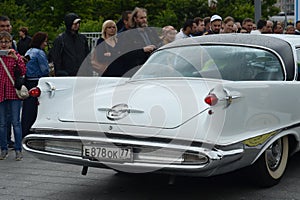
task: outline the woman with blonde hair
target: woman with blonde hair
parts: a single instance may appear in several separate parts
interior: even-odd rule
[[[109,39],[113,41],[114,40],[116,40],[117,31],[117,27],[115,22],[112,20],[106,20],[102,25],[102,31],[101,36],[97,41],[97,45],[98,45],[102,42],[107,39]]]
[[[224,28],[221,33],[232,33],[236,32],[234,30],[234,26],[235,22],[234,18],[233,18],[229,16],[225,18],[223,22],[224,22]]]
[[[101,76],[106,76],[115,77],[120,76],[122,75],[121,70],[122,72],[122,65],[121,61],[115,60],[121,55],[120,48],[118,45],[117,32],[117,28],[116,23],[112,20],[107,20],[103,23],[102,27],[102,31],[101,38],[98,39],[96,47],[92,53],[92,58],[91,63],[92,61],[93,70]]]

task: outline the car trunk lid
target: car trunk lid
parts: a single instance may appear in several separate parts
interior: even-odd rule
[[[209,106],[203,101],[209,92],[220,81],[214,80],[176,79],[171,79],[150,80],[129,82],[115,86],[107,87],[103,87],[103,85],[99,85],[94,88],[85,88],[86,82],[91,82],[85,79],[79,81],[81,83],[74,87],[72,100],[64,102],[71,112],[60,111],[58,115],[60,121],[65,122],[80,122],[106,124],[112,124],[136,126],[141,126],[159,128],[175,128],[179,126],[200,113],[206,110]]]

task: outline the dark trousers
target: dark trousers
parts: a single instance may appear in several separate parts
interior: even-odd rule
[[[29,97],[23,101],[22,112],[21,122],[22,126],[22,136],[23,138],[27,135],[31,133],[30,131],[31,127],[34,123],[36,119],[37,115],[38,107],[38,99],[35,97]],[[26,80],[26,82],[25,84],[29,91],[32,88],[37,86],[38,82],[38,80]]]

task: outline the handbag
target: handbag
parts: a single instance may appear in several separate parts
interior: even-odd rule
[[[29,93],[28,90],[25,85],[22,84],[20,88],[16,89],[18,88],[15,88],[17,96],[19,97],[17,98],[24,99],[25,99],[29,97]],[[8,69],[7,68],[7,67],[3,61],[1,57],[0,56],[0,61],[10,80],[14,87],[15,87],[15,82],[12,77]],[[20,77],[18,78],[22,78],[24,77]]]

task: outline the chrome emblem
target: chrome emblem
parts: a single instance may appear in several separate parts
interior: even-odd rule
[[[119,104],[112,107],[112,108],[108,110],[106,115],[109,120],[119,120],[127,116],[130,112],[129,108],[128,110],[128,105],[126,104]]]

